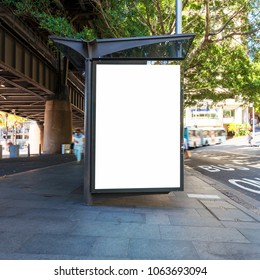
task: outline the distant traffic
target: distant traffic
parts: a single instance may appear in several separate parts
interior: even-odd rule
[[[188,148],[196,148],[198,147],[211,145],[220,144],[226,141],[226,134],[227,136],[226,130],[222,127],[207,127],[203,128],[191,127],[185,127],[184,130],[184,136],[187,140],[188,146]]]

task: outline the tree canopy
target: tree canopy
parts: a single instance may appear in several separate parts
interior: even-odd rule
[[[259,37],[260,31],[260,0],[183,0],[182,24],[184,33],[195,33],[196,37],[187,58],[183,64],[184,74],[184,89],[186,105],[198,104],[206,99],[211,99],[214,103],[227,98],[241,98],[246,102],[253,102],[260,105],[260,65]],[[0,0],[4,4],[8,5],[20,16],[33,18],[38,23],[40,28],[47,30],[50,34],[68,37],[89,39],[98,38],[110,38],[170,34],[175,33],[175,0],[88,0],[92,6],[95,15],[87,25],[83,26],[80,30],[76,27],[72,18],[55,4],[58,1],[50,0],[25,0],[21,1],[13,0]]]
[[[10,114],[0,111],[0,128],[11,127],[17,126],[23,124],[26,120],[25,118],[21,117],[11,114]]]

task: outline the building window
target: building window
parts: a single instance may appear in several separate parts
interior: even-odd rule
[[[235,110],[224,110],[223,112],[223,116],[224,118],[228,118],[235,117]]]

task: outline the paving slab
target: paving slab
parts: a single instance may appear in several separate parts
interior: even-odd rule
[[[113,195],[107,195],[107,198],[105,195],[97,196],[99,195],[94,196],[94,200],[93,204],[97,206],[99,205],[102,206],[104,205],[109,206],[134,207],[138,207],[136,206],[145,207],[154,207],[171,208],[172,206],[172,202],[168,194],[158,194],[157,196],[146,194],[148,195],[126,195],[122,194],[121,196],[115,195],[113,198]]]
[[[259,243],[260,246],[260,229],[244,228],[240,228],[239,231],[251,242],[255,244],[255,243]]]
[[[147,259],[156,260],[161,259],[166,260],[196,260],[200,259],[200,258],[194,246],[191,241],[187,241],[165,240],[159,240],[147,239],[143,240],[139,239],[131,239],[129,243],[129,259]]]
[[[189,240],[193,241],[193,240],[209,242],[236,242],[249,243],[248,239],[245,238],[243,234],[241,234],[238,230],[231,228],[218,227],[188,226],[168,226],[160,225],[160,230],[162,238],[163,239],[185,240]]]
[[[42,234],[36,234],[31,238],[21,245],[21,247],[15,252],[18,253],[34,254],[67,255],[83,255],[85,256],[90,255],[91,250],[95,241],[95,237],[83,236],[64,235]]]
[[[231,204],[226,201],[220,200],[200,200],[201,203],[206,207],[210,209],[213,208],[217,208],[232,209],[236,208],[235,206]]]
[[[252,221],[253,223],[254,219],[253,218],[246,214],[242,211],[238,209],[222,209],[214,208],[210,210],[212,211],[212,212],[219,220],[224,221],[243,221],[248,222]]]
[[[23,244],[30,239],[33,235],[32,233],[27,233],[19,234],[11,232],[5,232],[0,232],[0,241],[1,239],[0,246],[0,252],[3,253],[13,253],[19,249],[22,245]]]
[[[42,208],[50,209],[48,208],[55,209],[66,209],[66,204],[61,200],[49,200],[44,197],[41,199],[38,198],[34,200],[30,199],[9,199],[3,206],[7,208],[20,208],[25,209],[23,208],[32,209],[44,209]]]
[[[69,220],[65,221],[60,219],[55,218],[53,219],[23,219],[15,217],[9,218],[3,218],[2,216],[1,221],[1,229],[7,232],[20,234],[29,233],[55,233],[57,234],[66,233],[76,226],[76,222],[70,221]]]
[[[242,228],[253,229],[260,229],[260,223],[257,221],[249,222],[241,221],[243,222],[239,221],[221,221],[222,225],[227,228],[234,228],[238,229]]]
[[[146,224],[166,224],[170,225],[170,222],[169,215],[164,213],[147,213],[145,214]]]
[[[7,218],[8,217],[15,217],[20,215],[25,212],[27,211],[24,209],[19,208],[21,207],[7,207],[1,206],[0,209],[0,218],[3,217]],[[30,211],[32,210],[30,209],[29,209]]]
[[[123,259],[128,258],[129,243],[129,239],[125,238],[120,238],[98,237],[95,241],[91,250],[91,256],[94,258],[99,257],[103,257],[107,258],[107,257],[115,259]]]
[[[169,215],[169,218],[171,225],[188,226],[210,227],[224,227],[219,220],[218,220],[214,217],[197,217],[191,216],[193,217],[187,216],[186,218],[182,217],[175,216]]]
[[[96,216],[96,221],[102,221],[107,222],[109,221],[119,223],[145,223],[145,216],[144,214],[121,212],[115,212],[109,211],[111,212],[103,212],[99,213],[97,217]]]
[[[244,221],[246,222],[255,221],[252,217],[247,214],[226,201],[221,201],[215,200],[209,201],[205,200],[201,200],[201,203],[211,211],[213,215],[215,215],[219,220],[224,221]]]
[[[211,242],[193,242],[195,248],[199,255],[200,259],[209,260],[260,260],[260,244],[247,243],[232,243],[226,242],[222,243],[209,241]]]
[[[74,234],[90,236],[103,237],[119,237],[132,238],[155,239],[160,239],[160,233],[158,225],[152,225],[132,223],[125,223],[113,222],[115,223],[107,222],[98,222],[94,221],[94,222],[87,224],[80,224],[75,228],[73,232]]]

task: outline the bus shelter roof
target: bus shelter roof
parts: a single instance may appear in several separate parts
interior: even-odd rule
[[[102,39],[96,39],[91,41],[53,36],[48,37],[53,40],[56,45],[60,50],[75,66],[79,71],[84,71],[85,67],[85,59],[94,60],[147,60],[145,61],[154,60],[184,60],[196,34],[170,34],[170,35],[135,37],[124,38]]]

